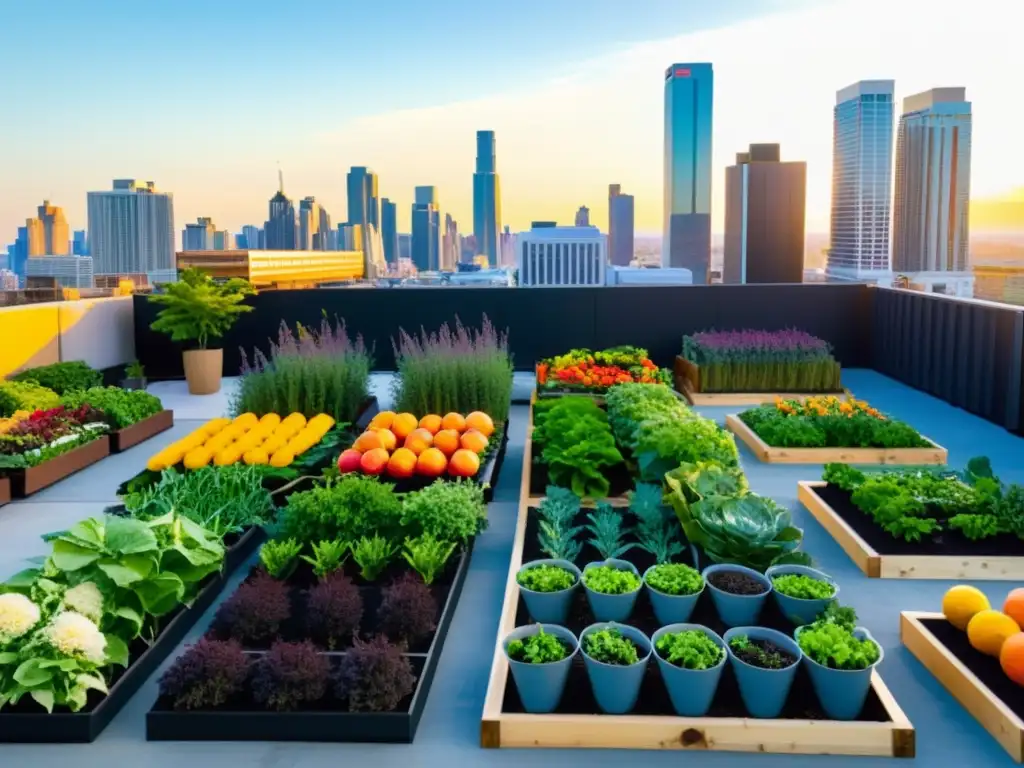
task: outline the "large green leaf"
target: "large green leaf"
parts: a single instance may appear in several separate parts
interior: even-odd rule
[[[61,571],[75,571],[87,567],[102,557],[101,550],[88,548],[83,545],[64,539],[60,539],[54,542],[51,558],[53,565]]]
[[[123,556],[119,558],[105,558],[96,565],[103,572],[119,587],[127,587],[145,579],[153,572],[155,564],[151,555],[136,554]]]
[[[33,690],[29,692],[33,700],[45,709],[48,713],[52,713],[55,699],[53,691],[42,689],[40,690]]]
[[[102,548],[104,540],[104,526],[103,521],[96,518],[91,518],[78,522],[66,532],[66,537],[74,539],[85,545],[90,545],[97,548]]]
[[[127,644],[119,636],[112,634],[105,634],[106,644],[105,651],[108,664],[115,664],[127,668],[129,661],[129,650]]]
[[[106,548],[109,552],[122,555],[129,555],[146,552],[157,551],[159,547],[155,534],[145,522],[131,518],[116,516],[107,516],[106,521]]]
[[[139,597],[146,612],[154,616],[161,616],[171,611],[183,600],[185,592],[185,586],[180,577],[172,573],[161,573],[133,586],[133,590]]]
[[[16,669],[13,675],[13,679],[26,688],[33,688],[38,687],[46,683],[52,679],[54,672],[50,669],[44,668],[40,663],[44,660],[37,658],[33,658],[25,661]]]

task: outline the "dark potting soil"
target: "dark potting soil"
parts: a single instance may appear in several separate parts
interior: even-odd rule
[[[742,650],[732,649],[737,658],[755,667],[770,669],[784,669],[796,662],[796,657],[781,648],[770,641],[761,639],[748,639],[749,647]]]
[[[1024,541],[1011,534],[1005,534],[973,542],[957,530],[944,530],[916,542],[909,542],[895,538],[884,530],[867,514],[853,504],[851,494],[832,484],[811,489],[868,544],[881,555],[988,556],[1024,556]],[[941,520],[952,515],[935,510],[929,510],[929,515]]]
[[[609,480],[610,486],[608,497],[621,497],[633,489],[634,482],[625,463],[621,463],[604,470],[605,477]],[[550,482],[547,465],[542,463],[538,454],[531,465],[530,484],[529,492],[531,496],[544,496],[546,489]]]
[[[599,710],[593,696],[581,653],[574,658],[565,693],[557,714],[598,714]],[[786,719],[828,719],[815,694],[808,675],[801,665],[784,711],[780,717]],[[635,714],[648,715],[674,715],[656,661],[652,656],[647,666]],[[727,662],[709,717],[747,717],[733,674]],[[625,623],[642,631],[649,639],[661,625],[654,615],[646,588],[642,589],[632,614]],[[576,590],[565,627],[578,635],[596,620],[589,607],[583,586]],[[722,636],[727,628],[718,617],[709,590],[705,589],[689,621],[707,627]],[[780,631],[791,637],[795,627],[780,611],[774,600],[767,599],[757,625]],[[527,521],[524,545],[523,563],[546,557],[537,545],[538,521],[535,509],[531,509]],[[858,720],[870,722],[888,722],[889,718],[882,703],[872,690]],[[636,566],[641,573],[654,563],[654,558],[642,550],[634,547],[621,557]],[[511,674],[506,688],[503,712],[524,712]],[[580,568],[601,557],[587,543],[575,564]],[[517,627],[533,623],[521,595],[515,621]],[[676,560],[692,565],[687,551]],[[581,513],[574,522],[577,526],[585,521],[585,513]]]
[[[214,712],[222,713],[245,712],[266,712],[271,710],[253,700],[247,688],[240,694],[232,698],[222,706],[214,708],[191,709],[186,711],[191,713]],[[333,682],[329,681],[325,695],[318,701],[308,702],[293,712],[328,713],[346,713],[350,711],[346,703],[336,697],[333,692]],[[410,661],[416,681],[413,691],[391,712],[404,713],[409,711],[413,699],[420,685],[425,659],[421,656],[410,656]],[[176,710],[173,705],[173,698],[168,696],[159,696],[151,711],[174,712],[187,710]],[[332,673],[341,657],[339,656],[332,658]]]
[[[944,619],[921,619],[921,623],[943,646],[972,672],[988,689],[1020,718],[1024,718],[1024,688],[1013,682],[1003,671],[997,658],[986,655],[976,650],[970,645],[966,632],[958,629]]]
[[[708,575],[707,581],[716,588],[731,594],[748,596],[761,594],[768,591],[766,586],[761,582],[748,574],[738,571],[718,571]]]

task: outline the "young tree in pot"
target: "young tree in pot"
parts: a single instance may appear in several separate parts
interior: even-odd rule
[[[562,696],[573,658],[579,649],[579,644],[572,632],[562,626],[537,624],[520,627],[514,630],[504,638],[503,645],[524,710],[529,713],[549,713],[557,708]]]
[[[195,347],[183,351],[183,361],[190,394],[202,395],[215,393],[220,390],[223,365],[223,348],[207,348],[211,339],[218,339],[226,333],[241,314],[252,311],[252,307],[240,303],[253,291],[247,280],[233,279],[221,284],[214,282],[210,276],[192,267],[182,272],[179,281],[167,285],[165,293],[149,295],[149,301],[162,306],[155,321],[150,326],[152,330],[168,334],[174,342],[185,342]]]
[[[145,390],[147,383],[145,376],[144,367],[137,359],[128,364],[125,371],[125,377],[120,384],[121,388],[129,391],[138,390]]]
[[[581,632],[580,641],[587,672],[598,707],[607,714],[623,714],[632,710],[636,703],[648,660],[652,652],[652,644],[644,633],[634,627],[610,622],[593,624]]]

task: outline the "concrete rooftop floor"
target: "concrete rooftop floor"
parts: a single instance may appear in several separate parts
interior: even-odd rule
[[[324,768],[337,765],[418,766],[578,766],[618,768],[635,760],[653,768],[700,760],[702,765],[728,767],[751,763],[766,768],[789,766],[872,766],[908,764],[894,759],[666,752],[481,750],[478,745],[479,726],[510,555],[518,498],[527,407],[513,406],[509,449],[489,512],[490,527],[477,541],[469,573],[414,745],[271,743],[146,743],[144,715],[156,699],[156,673],[92,745],[0,745],[0,766],[15,768],[70,765],[80,768],[124,766],[211,768],[226,765],[268,768]],[[1011,758],[899,643],[899,612],[904,609],[937,610],[949,582],[868,580],[796,500],[797,480],[820,478],[820,467],[760,464],[741,446],[742,462],[752,489],[792,508],[796,524],[805,529],[805,547],[842,586],[844,601],[853,605],[886,652],[880,673],[917,731],[917,764],[927,766],[1010,766]],[[0,573],[4,578],[25,566],[23,559],[48,552],[39,535],[59,530],[116,502],[115,490],[122,481],[142,470],[150,455],[226,409],[234,383],[228,380],[220,394],[206,397],[189,397],[182,382],[157,383],[150,387],[176,415],[175,428],[123,454],[112,456],[29,499],[0,508]],[[1024,441],[994,425],[868,370],[844,371],[844,382],[859,397],[910,423],[949,450],[951,464],[961,466],[974,455],[989,455],[997,473],[1005,479],[1024,483]],[[981,581],[978,585],[998,605],[1015,583]],[[373,388],[384,409],[391,403],[389,375],[373,375]],[[532,385],[532,375],[517,374],[516,397],[526,397]],[[213,615],[214,605],[184,641],[195,642]],[[722,422],[729,408],[707,408],[700,411]],[[242,568],[223,598],[248,569]]]

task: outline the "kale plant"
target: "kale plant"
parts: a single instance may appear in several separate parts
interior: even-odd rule
[[[284,583],[261,571],[257,571],[251,579],[241,584],[238,588],[219,608],[214,619],[214,626],[220,635],[249,644],[259,644],[268,642],[276,636],[282,623],[289,619],[291,611],[288,589]]]
[[[254,666],[252,678],[252,691],[254,700],[267,708],[282,711],[296,710],[305,705],[315,703],[325,696],[330,670],[330,663],[327,656],[319,652],[310,641],[292,643],[277,641],[271,648]]]
[[[573,522],[580,509],[580,499],[569,490],[548,485],[545,496],[538,508],[539,526],[538,542],[541,550],[551,558],[575,562],[582,550],[582,544],[575,538],[584,530],[584,526],[574,526]]]
[[[317,584],[307,591],[307,596],[305,616],[306,628],[312,638],[332,651],[345,641],[354,636],[362,620],[364,608],[361,593],[349,577],[340,571],[335,571],[320,579]]]
[[[590,543],[599,553],[603,559],[611,559],[620,557],[636,545],[629,543],[623,543],[623,538],[628,531],[623,529],[623,514],[606,502],[599,502],[594,512],[589,513],[587,517],[590,522],[585,529],[591,534]]]
[[[680,538],[681,527],[669,509],[662,502],[662,491],[660,486],[642,483],[637,485],[630,501],[630,510],[638,521],[634,532],[639,541],[639,547],[653,556],[658,563],[666,563],[684,551],[685,547]]]
[[[438,605],[429,587],[417,579],[412,574],[406,573],[383,590],[382,601],[377,613],[378,628],[388,637],[394,640],[400,640],[412,645],[430,636],[436,628],[436,618],[438,614]]]
[[[222,641],[202,637],[196,644],[188,648],[165,672],[159,680],[160,695],[172,698],[174,709],[213,709],[226,703],[236,694],[241,692],[249,674],[250,663],[237,640]]]
[[[356,638],[352,647],[345,655],[340,663],[334,679],[334,690],[337,697],[348,704],[350,710],[357,712],[391,712],[414,691],[416,680],[409,658],[403,654],[403,647],[392,643],[384,636],[378,636],[366,641]]]

